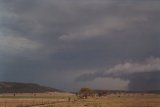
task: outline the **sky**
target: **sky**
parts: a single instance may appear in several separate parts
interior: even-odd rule
[[[88,87],[96,89],[123,90],[160,90],[160,13],[160,1],[156,0],[0,0],[0,81],[24,82],[31,83],[35,83],[56,88],[67,91],[76,91],[83,87]]]

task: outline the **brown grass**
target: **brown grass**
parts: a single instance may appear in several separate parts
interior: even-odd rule
[[[1,94],[0,97],[0,107],[27,107],[25,106],[32,107],[72,107],[160,107],[160,95],[149,94],[143,95],[138,94],[128,95],[121,95],[119,98],[119,95],[111,95],[103,97],[99,97],[84,99],[77,99],[73,94],[65,93],[37,93],[35,97],[33,94],[29,94],[27,93],[25,94],[16,94],[16,96],[13,96],[13,94]],[[70,96],[71,100],[69,103],[68,99]]]

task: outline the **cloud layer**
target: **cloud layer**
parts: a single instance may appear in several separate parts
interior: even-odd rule
[[[0,3],[0,81],[7,81],[35,82],[66,90],[76,90],[86,85],[95,88],[126,89],[126,85],[130,89],[134,89],[132,83],[135,83],[137,75],[157,75],[152,71],[159,72],[160,44],[160,20],[160,10],[159,6],[160,2],[156,0],[148,1],[150,0],[125,0],[121,1],[117,0],[98,0],[82,0],[80,1],[70,0],[16,0],[12,1],[8,0],[1,0]],[[80,76],[79,80],[85,81],[86,79],[94,80],[89,82],[83,82],[79,83],[74,79]],[[117,78],[123,79],[117,85],[115,83],[119,81]],[[126,78],[126,75],[130,75],[133,74],[131,78]],[[94,79],[97,77],[108,77],[101,79]],[[158,89],[154,86],[150,86],[154,89]],[[106,80],[111,81],[106,84]],[[97,86],[101,83],[105,84]],[[113,82],[115,85],[111,86]],[[18,74],[19,78],[16,78]],[[83,74],[86,75],[79,76]],[[87,74],[87,79],[85,78]]]
[[[108,69],[105,71],[99,71],[92,73],[84,74],[76,78],[77,81],[92,81],[98,78],[118,78],[124,80],[128,80],[129,82],[129,87],[128,85],[129,90],[156,90],[160,89],[160,85],[158,84],[160,81],[159,74],[160,76],[160,60],[159,58],[155,58],[151,57],[151,58],[145,60],[145,61],[138,63],[131,63],[129,62],[122,64],[115,65],[113,68]]]

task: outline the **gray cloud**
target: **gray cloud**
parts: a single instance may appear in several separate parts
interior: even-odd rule
[[[57,87],[68,90],[74,90],[74,89],[65,87],[65,85],[72,86],[76,85],[76,90],[87,83],[85,83],[78,85],[75,79],[78,75],[87,73],[92,74],[86,79],[94,78],[98,75],[100,77],[106,77],[104,73],[106,69],[113,68],[120,63],[128,62],[132,61],[131,65],[140,68],[146,64],[141,64],[145,59],[148,59],[152,56],[158,59],[160,56],[160,39],[159,35],[160,27],[160,10],[159,1],[155,0],[154,1],[144,0],[125,0],[121,1],[117,0],[114,1],[110,0],[105,1],[103,0],[98,1],[96,0],[82,0],[80,1],[70,0],[16,0],[12,1],[8,0],[1,0],[0,3],[0,66],[0,77],[7,81],[23,81],[28,82],[33,81]],[[96,82],[89,83],[96,88]],[[121,75],[125,75],[129,71],[125,70],[125,73]],[[134,63],[140,64],[139,66],[134,65]],[[85,75],[83,75],[83,79],[86,80]],[[43,76],[47,77],[46,79],[42,79]],[[20,74],[20,78],[16,77]],[[106,83],[104,79],[102,83]],[[101,71],[99,72],[93,73],[96,71]],[[61,80],[58,78],[64,78]],[[109,85],[106,86],[108,89]]]
[[[151,57],[152,58],[147,59],[144,61],[140,63],[129,63],[129,62],[122,64],[115,65],[113,68],[108,69],[105,71],[98,71],[93,73],[83,74],[76,78],[77,83],[79,81],[83,82],[86,81],[92,81],[98,78],[118,78],[124,80],[128,80],[129,82],[128,89],[131,90],[158,90],[160,89],[160,85],[158,84],[160,81],[159,77],[160,73],[160,60],[159,58],[155,58]]]
[[[160,71],[153,71],[151,72],[145,72],[135,73],[130,76],[130,82],[128,86],[128,89],[131,90],[141,91],[146,90],[160,90],[160,86],[159,84],[160,80],[159,75],[160,77]]]

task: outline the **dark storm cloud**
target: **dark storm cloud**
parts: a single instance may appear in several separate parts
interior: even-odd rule
[[[160,59],[158,58],[149,58],[142,62],[136,63],[129,63],[129,62],[122,64],[115,65],[113,68],[108,69],[105,71],[98,71],[94,73],[90,73],[81,75],[78,77],[76,79],[77,82],[92,81],[98,78],[119,78],[123,80],[129,80],[128,89],[131,90],[141,91],[144,90],[159,90],[160,88],[160,83],[159,85],[160,80],[159,75],[160,77],[160,66],[159,68],[160,63]]]
[[[143,91],[144,90],[160,90],[160,80],[159,75],[160,77],[160,71],[152,71],[154,72],[149,72],[145,73],[147,72],[136,73],[132,75],[131,75],[130,80],[129,87],[128,85],[129,90]]]
[[[79,81],[93,81],[93,79],[100,78],[107,78],[105,77],[112,78],[119,78],[123,80],[129,80],[128,86],[128,90],[136,91],[153,90],[160,90],[160,80],[159,75],[160,77],[160,71],[152,71],[150,72],[137,72],[130,74],[124,74],[120,76],[115,76],[114,74],[114,76],[111,74],[106,75],[100,72],[98,72],[91,74],[86,74],[86,75],[84,74],[77,78],[76,80]]]
[[[91,0],[93,1],[85,0],[80,1],[70,0],[13,0],[15,1],[7,0],[0,0],[0,62],[1,76],[4,80],[13,81],[34,81],[63,88],[66,81],[66,85],[77,84],[72,82],[76,76],[88,72],[92,75],[85,75],[81,76],[83,80],[91,78],[102,77],[106,77],[104,69],[115,66],[120,63],[128,61],[138,62],[142,62],[152,56],[156,58],[160,57],[160,35],[160,14],[159,1],[153,0],[154,1],[144,0],[125,0],[121,1],[117,0],[113,1],[109,0],[106,1],[102,0]],[[66,72],[68,75],[61,80],[60,80]],[[49,78],[42,79],[44,75]],[[98,70],[100,72],[93,73]],[[19,79],[16,75],[20,75]],[[68,78],[72,78],[69,81]],[[133,79],[129,81],[135,81]]]

